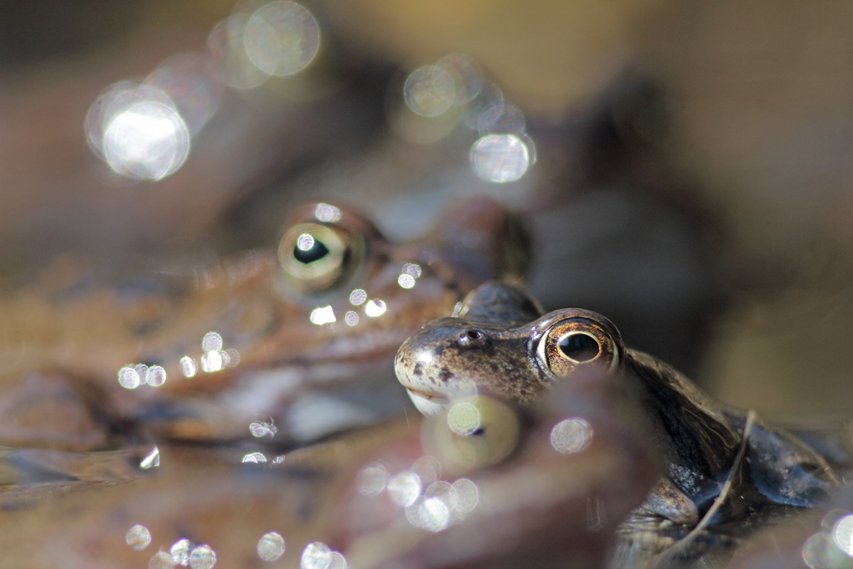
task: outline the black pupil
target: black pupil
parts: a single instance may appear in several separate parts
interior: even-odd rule
[[[317,261],[325,257],[330,251],[318,240],[314,238],[313,244],[309,249],[305,250],[301,249],[299,246],[295,246],[293,252],[294,258],[298,261],[306,265]]]
[[[568,357],[578,362],[587,362],[595,358],[599,352],[599,346],[595,339],[586,334],[580,333],[575,333],[562,338],[559,342],[560,350]]]

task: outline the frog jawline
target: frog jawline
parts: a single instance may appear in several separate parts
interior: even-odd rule
[[[446,398],[430,395],[407,388],[407,392],[410,398],[420,413],[426,417],[434,417],[440,414],[449,402]]]

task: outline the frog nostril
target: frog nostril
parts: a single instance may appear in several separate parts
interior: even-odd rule
[[[485,335],[481,331],[473,329],[469,329],[461,334],[458,340],[459,344],[463,346],[471,346],[482,345],[485,340]]]

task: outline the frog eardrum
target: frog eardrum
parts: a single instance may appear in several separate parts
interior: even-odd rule
[[[581,366],[592,364],[604,366],[608,370],[615,369],[619,362],[620,340],[607,330],[608,322],[599,322],[600,318],[596,319],[584,316],[571,317],[572,311],[565,311],[568,318],[563,318],[548,327],[539,340],[536,352],[540,364],[557,377],[564,377],[569,375]]]
[[[339,226],[316,223],[300,223],[291,227],[280,240],[278,251],[278,257],[288,284],[301,293],[306,294],[320,294],[328,292],[349,280],[359,267],[363,264],[365,256],[365,245],[363,236]]]

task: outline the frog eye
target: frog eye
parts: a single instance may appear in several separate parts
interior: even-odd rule
[[[317,223],[301,223],[291,227],[280,240],[278,251],[278,258],[288,282],[297,291],[307,294],[322,294],[330,291],[348,280],[364,261],[364,239],[337,226],[330,226]]]
[[[618,363],[618,346],[612,335],[602,326],[589,318],[571,318],[557,323],[550,327],[541,338],[538,348],[538,357],[553,374],[559,377],[565,377],[580,367],[591,364],[598,364],[612,370]]]

